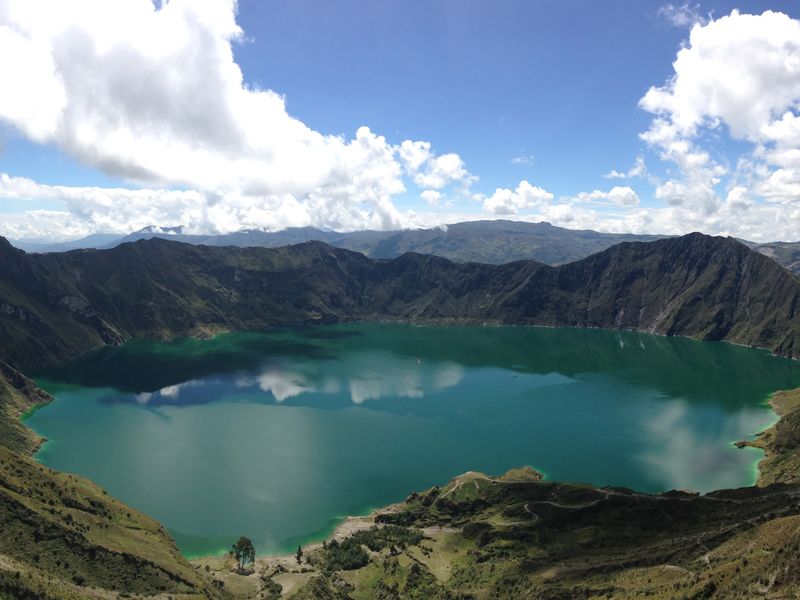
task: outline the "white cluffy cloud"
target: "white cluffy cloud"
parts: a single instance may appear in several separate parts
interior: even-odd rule
[[[639,198],[636,192],[632,188],[625,186],[616,186],[606,192],[598,190],[590,192],[581,192],[574,199],[579,202],[596,202],[607,203],[619,206],[633,206],[639,204]]]
[[[435,156],[428,142],[406,140],[399,145],[399,154],[404,163],[407,170],[419,187],[435,190],[439,190],[452,183],[460,183],[466,186],[470,185],[476,178],[467,170],[463,161],[458,154],[452,153]]]
[[[433,206],[438,206],[442,196],[441,192],[434,190],[424,190],[420,195],[426,202]]]
[[[702,222],[704,231],[729,232],[758,239],[783,238],[797,239],[800,207],[800,40],[800,21],[769,10],[760,15],[747,15],[734,11],[729,15],[707,22],[699,21],[692,27],[688,41],[678,53],[674,64],[674,74],[663,86],[650,88],[638,105],[655,116],[651,125],[641,136],[666,161],[675,165],[677,172],[656,187],[655,197],[673,208],[670,214],[681,222]],[[703,146],[709,136],[724,140],[727,136],[751,144],[751,152],[732,161],[715,155]]]
[[[504,188],[498,188],[490,197],[482,198],[484,209],[495,215],[515,215],[521,211],[539,207],[551,201],[555,195],[539,187],[531,184],[526,180],[522,180],[515,190]]]
[[[47,196],[67,196],[68,214],[114,230],[130,229],[126,203],[132,196],[143,213],[164,218],[159,224],[187,225],[189,229],[215,231],[252,226],[322,225],[342,229],[370,227],[383,229],[407,226],[413,215],[400,213],[391,198],[406,191],[405,175],[423,190],[440,190],[454,183],[467,188],[474,179],[457,154],[434,155],[429,143],[407,141],[397,147],[364,126],[351,138],[318,133],[287,113],[285,99],[276,92],[246,84],[231,47],[244,36],[236,20],[236,0],[173,0],[156,7],[151,0],[74,0],[0,0],[0,55],[14,60],[0,60],[0,117],[34,142],[55,145],[79,161],[132,183],[164,189],[140,193],[127,190],[48,189]],[[406,160],[407,145],[425,150],[423,159]],[[194,190],[186,195],[168,191],[175,188]]]
[[[786,112],[797,108],[800,91],[800,23],[781,13],[768,11],[761,15],[743,15],[734,10],[730,15],[692,29],[688,45],[679,51],[674,65],[675,75],[664,87],[651,87],[641,101],[641,106],[667,122],[657,125],[670,128],[656,135],[686,136],[694,134],[703,125],[714,127],[723,123],[729,127],[734,137],[754,141],[782,139],[796,141],[794,118],[783,118]]]
[[[1,233],[14,238],[32,238],[56,235],[60,237],[79,237],[94,232],[125,233],[151,225],[183,225],[186,233],[223,233],[247,228],[276,230],[291,226],[335,226],[342,229],[355,228],[385,229],[413,224],[414,215],[399,212],[389,200],[369,210],[360,205],[315,194],[299,199],[291,194],[248,196],[236,191],[217,193],[194,190],[141,189],[60,186],[43,185],[29,179],[0,173],[0,196],[28,200],[49,200],[63,203],[66,210],[36,210],[17,215],[4,215]]]
[[[150,225],[182,225],[187,233],[223,233],[245,228],[273,230],[306,225],[343,230],[427,227],[469,219],[506,217],[608,231],[680,234],[695,230],[762,240],[799,238],[800,229],[800,21],[770,10],[755,16],[733,12],[717,19],[701,14],[697,4],[668,4],[658,12],[674,25],[692,29],[673,62],[674,73],[665,83],[651,87],[638,103],[653,119],[641,138],[667,165],[666,173],[658,178],[640,156],[628,171],[613,170],[604,177],[652,185],[652,193],[626,186],[570,194],[557,199],[546,188],[523,179],[516,187],[499,187],[489,195],[470,191],[477,180],[457,153],[437,154],[428,140],[407,140],[395,144],[364,126],[349,136],[327,135],[313,130],[288,113],[283,95],[247,84],[232,52],[244,35],[236,21],[236,0],[171,0],[156,7],[151,0],[0,0],[0,55],[14,60],[0,60],[0,126],[8,125],[34,142],[54,146],[82,163],[130,183],[133,189],[47,185],[0,173],[0,197],[60,207],[2,214],[0,234],[15,238],[74,238],[101,231],[124,233]],[[433,207],[428,214],[398,209],[394,200],[405,194]],[[471,210],[451,211],[458,199],[474,198]],[[530,164],[532,156],[512,158],[513,164]]]

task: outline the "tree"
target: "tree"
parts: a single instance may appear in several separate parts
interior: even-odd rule
[[[255,557],[255,549],[253,543],[249,538],[242,536],[232,547],[233,549],[231,553],[233,557],[237,560],[238,568],[240,572],[244,570],[245,566],[249,563],[254,563]]]
[[[296,554],[296,559],[298,564],[301,564],[303,555],[302,548],[301,546],[298,546]]]

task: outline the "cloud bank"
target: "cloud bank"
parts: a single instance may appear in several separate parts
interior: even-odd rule
[[[391,198],[407,191],[405,174],[420,191],[440,191],[455,183],[466,188],[475,180],[456,153],[436,155],[428,142],[408,140],[397,146],[362,126],[351,139],[318,133],[288,113],[284,98],[273,91],[247,86],[233,53],[233,44],[242,39],[234,0],[174,0],[157,7],[149,0],[78,0],[68,3],[57,0],[5,0],[0,3],[0,55],[16,59],[0,61],[0,117],[35,142],[53,144],[81,162],[149,190],[40,188],[5,176],[5,197],[33,197],[35,193],[66,201],[69,211],[95,229],[102,226],[116,231],[139,219],[125,204],[131,203],[159,224],[185,224],[190,230],[225,231],[247,227],[275,228],[290,225],[317,225],[340,229],[404,227],[413,217],[397,210]],[[12,196],[9,186],[27,185],[27,194]]]
[[[640,137],[659,153],[660,158],[676,168],[676,176],[660,183],[655,190],[655,197],[671,207],[668,213],[689,223],[706,223],[715,230],[760,239],[776,236],[791,239],[800,237],[800,33],[800,22],[780,13],[767,11],[760,15],[746,15],[734,10],[730,15],[693,26],[687,44],[676,54],[673,77],[662,86],[651,87],[639,102],[640,107],[655,115],[650,127]],[[753,151],[738,158],[733,166],[714,158],[711,151],[703,147],[710,136],[726,137],[751,144]],[[727,190],[719,190],[724,177]],[[752,202],[753,197],[760,197],[764,202]]]
[[[800,22],[778,12],[703,17],[695,4],[666,5],[659,13],[675,26],[691,28],[675,59],[673,76],[643,93],[638,106],[653,117],[641,140],[666,170],[658,177],[639,154],[631,168],[603,175],[629,185],[557,195],[540,184],[526,179],[486,194],[471,190],[479,181],[456,152],[436,153],[428,140],[404,140],[395,144],[363,125],[349,137],[319,133],[291,115],[281,94],[247,84],[234,55],[234,45],[244,40],[235,0],[174,0],[155,6],[151,0],[0,0],[0,54],[15,60],[0,60],[0,120],[33,142],[54,146],[85,164],[128,183],[128,187],[111,188],[46,185],[10,174],[0,174],[0,197],[36,203],[49,200],[65,208],[3,214],[0,234],[12,237],[77,237],[98,231],[124,233],[150,225],[183,225],[188,233],[221,233],[247,228],[272,230],[307,225],[340,230],[418,227],[478,218],[541,220],[572,228],[677,234],[695,230],[759,240],[800,238]],[[397,202],[413,199],[431,212],[400,210]],[[734,154],[719,151],[720,142],[734,141]]]

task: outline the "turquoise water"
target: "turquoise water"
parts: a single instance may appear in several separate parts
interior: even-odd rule
[[[326,535],[341,517],[400,500],[411,491],[439,484],[469,469],[495,474],[529,463],[555,479],[625,486],[652,492],[676,488],[704,491],[753,484],[760,452],[736,449],[731,444],[768,426],[775,418],[764,402],[771,391],[800,386],[800,364],[741,347],[626,332],[508,327],[416,327],[400,325],[356,324],[272,332],[230,334],[203,341],[137,342],[96,352],[37,379],[57,400],[30,416],[27,423],[50,440],[36,457],[49,466],[89,477],[126,502],[163,522],[187,556],[223,551],[242,534],[253,538],[259,553],[293,550],[297,544]]]

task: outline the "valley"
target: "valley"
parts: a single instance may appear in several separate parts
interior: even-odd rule
[[[457,264],[441,258],[411,254],[392,260],[376,260],[314,242],[286,248],[209,248],[151,239],[110,249],[28,256],[6,244],[0,247],[0,288],[3,373],[3,431],[8,431],[2,501],[4,525],[0,590],[8,597],[104,598],[119,592],[147,597],[268,597],[271,578],[297,583],[287,598],[568,597],[576,589],[587,597],[635,597],[642,588],[660,597],[749,597],[756,589],[778,594],[793,582],[792,562],[800,552],[795,536],[796,413],[794,396],[776,396],[781,420],[751,444],[766,449],[760,485],[729,492],[642,494],[625,488],[556,483],[522,469],[498,480],[500,462],[445,486],[422,490],[375,520],[404,528],[393,533],[410,542],[403,548],[381,540],[395,530],[377,531],[345,546],[357,562],[345,568],[335,549],[311,548],[306,573],[291,577],[269,572],[275,562],[258,562],[259,571],[247,577],[230,572],[223,559],[188,563],[162,525],[112,499],[104,490],[77,476],[57,473],[26,458],[41,442],[17,420],[50,397],[22,374],[60,368],[89,351],[135,353],[149,339],[177,343],[170,369],[157,369],[151,385],[123,362],[84,371],[97,374],[92,385],[119,385],[114,378],[134,375],[118,406],[134,408],[136,396],[154,404],[151,411],[170,411],[178,395],[168,388],[202,375],[203,353],[184,336],[214,337],[201,344],[227,339],[219,333],[315,325],[385,321],[432,326],[521,324],[618,330],[594,333],[614,343],[592,356],[601,364],[640,341],[631,330],[740,344],[768,350],[784,359],[724,344],[719,349],[763,356],[769,363],[797,357],[799,282],[779,265],[735,241],[696,234],[651,242],[626,243],[559,268],[528,261],[503,265]],[[737,365],[738,380],[713,369],[707,390],[722,385],[712,377],[763,384],[750,403],[779,387],[796,386],[791,377],[771,384],[761,371]],[[431,360],[417,343],[396,345],[411,367]],[[724,433],[723,455],[741,458],[754,450],[735,450],[731,443],[755,430]],[[470,361],[469,343],[443,341],[453,361]],[[302,396],[273,378],[268,389],[284,396],[282,411]],[[499,365],[515,364],[513,355],[488,345]],[[206,361],[225,373],[226,353],[217,351]],[[559,354],[543,353],[551,363],[536,368],[545,373],[558,368]],[[653,337],[644,346],[678,343],[706,344]],[[32,417],[35,422],[60,406],[59,401]],[[86,379],[51,387],[56,395]],[[667,387],[681,381],[662,368]],[[368,540],[367,564],[356,567]],[[296,387],[312,387],[306,380],[288,380]],[[430,540],[417,539],[414,528],[422,528]],[[479,331],[502,332],[507,328],[489,327]],[[670,360],[655,354],[659,366]]]

